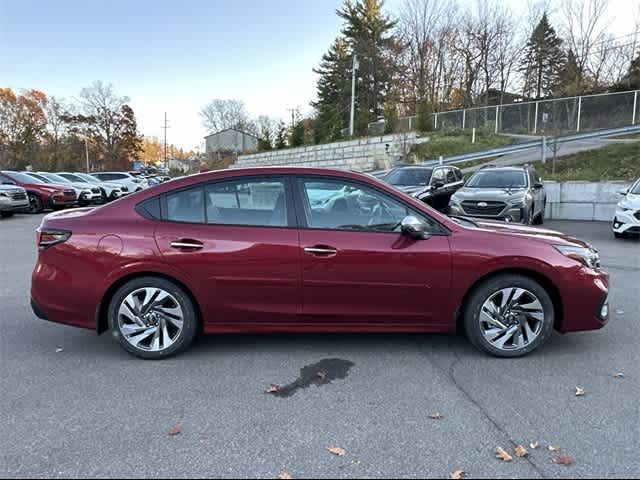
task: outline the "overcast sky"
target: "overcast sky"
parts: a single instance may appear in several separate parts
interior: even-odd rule
[[[118,94],[130,97],[143,134],[161,137],[164,111],[169,115],[169,142],[188,149],[200,145],[205,132],[197,111],[212,98],[232,98],[244,100],[251,115],[264,114],[283,119],[289,118],[286,109],[298,107],[304,112],[310,111],[309,102],[314,98],[316,78],[312,70],[339,31],[340,23],[334,11],[342,4],[342,0],[181,0],[123,0],[101,1],[73,0],[0,0],[0,86],[17,89],[36,88],[48,94],[69,98],[77,95],[81,88],[98,79],[113,84]],[[640,5],[640,0],[610,0],[609,21],[613,35],[625,35],[634,32],[634,17]],[[526,12],[526,0],[505,0],[518,15]],[[391,14],[396,13],[404,0],[387,0],[386,10]],[[460,0],[464,4],[475,0]]]

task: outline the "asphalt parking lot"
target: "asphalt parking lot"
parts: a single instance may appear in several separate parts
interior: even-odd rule
[[[127,356],[108,335],[100,337],[91,332],[43,322],[33,315],[29,306],[30,275],[35,259],[34,232],[40,216],[20,216],[0,221],[0,318],[2,405],[0,474],[4,477],[252,477],[275,478],[283,471],[294,477],[424,477],[447,478],[454,470],[464,470],[469,478],[635,477],[640,470],[640,301],[640,240],[614,240],[607,223],[549,222],[547,226],[587,239],[601,250],[604,267],[611,273],[613,314],[610,325],[602,331],[554,337],[535,354],[520,360],[500,360],[484,356],[459,337],[419,335],[309,335],[231,336],[204,338],[187,354],[162,362],[145,362]],[[495,458],[496,446],[512,453],[517,444],[525,444],[531,455],[505,463]],[[318,386],[313,365],[319,364],[336,379]],[[292,385],[286,395],[274,396],[263,393],[270,384]],[[550,459],[557,454],[573,458],[571,466],[555,465]],[[325,449],[335,446],[346,449],[345,457],[334,456]],[[181,435],[169,436],[169,429],[182,424]],[[560,453],[549,452],[547,445],[560,446]],[[585,390],[585,396],[575,397],[576,386]],[[436,421],[428,417],[436,412],[444,417]],[[531,442],[539,442],[539,449],[530,449]]]

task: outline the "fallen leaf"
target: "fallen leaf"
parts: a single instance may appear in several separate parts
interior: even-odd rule
[[[615,373],[614,375],[613,373],[613,378],[619,379],[624,378],[624,374],[622,373]]]
[[[277,478],[281,480],[290,480],[292,479],[291,475],[287,472],[281,472],[278,476]]]
[[[342,449],[344,448],[336,447],[330,447],[326,449],[332,454],[337,456],[342,457],[346,455],[346,450]]]
[[[625,311],[623,310],[616,310],[616,314],[620,315],[624,315],[625,313]]]
[[[57,348],[56,351],[56,353],[62,353],[64,350],[61,348]]]
[[[550,445],[547,447],[549,451],[555,452],[559,452],[561,449],[561,447],[557,446]]]
[[[179,425],[176,425],[169,430],[168,434],[173,437],[181,434],[183,428],[181,424],[177,424]]]
[[[444,417],[442,414],[438,413],[434,413],[430,415],[429,414],[429,418],[433,420],[440,420],[444,418]]]
[[[523,458],[529,455],[529,454],[525,447],[521,445],[520,445],[516,447],[515,452],[516,457],[521,458]]]
[[[319,371],[317,374],[317,377],[321,380],[319,381],[323,382],[325,381],[327,377],[327,373],[323,371]]]
[[[281,388],[280,386],[276,385],[270,385],[265,391],[265,393],[269,394],[276,393],[280,392]]]
[[[450,479],[453,480],[460,480],[465,476],[465,472],[462,470],[457,470],[450,474]]]
[[[556,456],[552,458],[552,462],[555,464],[560,465],[570,465],[573,463],[573,459],[571,457],[567,456]]]
[[[510,462],[514,459],[502,448],[497,446],[496,451],[496,458],[500,459],[504,462]]]
[[[534,450],[539,448],[539,442],[534,442],[530,444],[530,448]]]

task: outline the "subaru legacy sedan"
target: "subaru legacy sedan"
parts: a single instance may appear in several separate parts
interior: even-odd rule
[[[71,210],[47,215],[36,233],[39,255],[32,279],[32,308],[39,318],[102,332],[111,331],[125,351],[145,359],[161,359],[188,349],[198,333],[211,334],[289,332],[364,332],[465,333],[471,343],[484,352],[503,358],[527,355],[548,340],[554,329],[563,333],[600,329],[609,321],[608,275],[601,269],[598,252],[586,243],[554,231],[504,223],[480,222],[461,217],[451,218],[369,176],[344,171],[306,168],[256,168],[207,173],[188,177],[145,190],[103,207]]]

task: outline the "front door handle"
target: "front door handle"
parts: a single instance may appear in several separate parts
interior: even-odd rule
[[[316,246],[304,248],[304,252],[315,256],[334,256],[338,253],[336,249],[332,247],[324,246]]]
[[[204,247],[203,243],[195,240],[185,239],[173,241],[169,244],[172,248],[182,250],[200,250]]]

